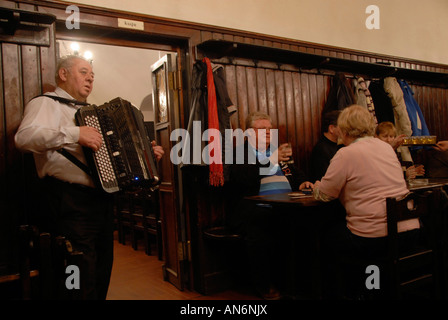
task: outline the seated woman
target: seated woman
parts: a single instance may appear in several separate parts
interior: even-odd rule
[[[397,153],[399,159],[402,164],[406,168],[405,161],[401,161],[401,156],[397,150],[403,142],[404,135],[397,136],[396,128],[392,122],[386,121],[378,124],[377,128],[376,126],[375,136],[381,140],[390,144]],[[418,175],[425,175],[425,170],[423,165],[417,165],[411,164],[413,165],[408,166],[405,171],[406,179],[414,179]]]
[[[323,201],[330,201],[338,197],[346,210],[346,222],[334,227],[327,239],[332,257],[329,261],[335,261],[335,265],[329,266],[329,272],[334,271],[336,279],[340,279],[341,273],[339,257],[359,257],[373,259],[371,264],[375,264],[376,258],[383,256],[386,251],[387,222],[386,213],[386,198],[404,196],[409,192],[402,171],[400,163],[393,149],[389,145],[378,139],[374,138],[375,128],[374,120],[366,108],[357,105],[353,105],[343,110],[338,119],[338,125],[345,148],[340,148],[333,158],[324,177],[314,184],[314,198]],[[418,237],[419,221],[415,219],[398,224],[399,232],[417,230],[410,232],[405,232],[406,236],[411,238]],[[344,284],[334,282],[335,290]],[[330,292],[339,296],[342,292],[332,292]],[[410,241],[406,242],[411,245]]]

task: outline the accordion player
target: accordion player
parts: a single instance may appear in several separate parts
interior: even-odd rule
[[[118,97],[100,106],[92,105],[83,106],[76,112],[75,119],[77,125],[94,127],[101,133],[103,142],[99,150],[95,152],[88,148],[84,148],[84,152],[93,176],[95,183],[108,193],[114,193],[122,190],[131,191],[143,188],[156,189],[160,183],[152,146],[143,119],[142,113],[129,102]]]

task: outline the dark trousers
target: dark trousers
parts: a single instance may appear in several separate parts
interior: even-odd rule
[[[324,286],[326,298],[336,299],[359,296],[365,290],[366,271],[366,267],[370,265],[377,265],[381,266],[381,261],[384,261],[388,250],[386,237],[372,238],[361,237],[354,234],[348,229],[345,222],[340,222],[327,229],[327,233],[323,237],[322,241],[324,272],[325,272],[326,282]],[[404,253],[410,251],[419,243],[420,237],[420,229],[399,233],[399,250]],[[377,296],[381,298],[385,297],[387,273],[381,272],[381,291],[377,291]],[[380,271],[386,271],[383,265]]]
[[[46,228],[54,235],[63,236],[70,241],[74,251],[79,251],[83,253],[83,268],[80,275],[86,299],[93,300],[106,300],[112,268],[113,258],[113,199],[110,195],[98,190],[74,184],[67,183],[51,178],[45,178],[44,183],[48,209],[46,213]]]
[[[229,220],[230,227],[237,232],[243,235],[244,245],[248,275],[252,284],[258,293],[267,293],[271,286],[279,287],[281,281],[280,277],[282,273],[281,268],[284,268],[284,263],[281,262],[282,255],[280,250],[281,246],[281,230],[279,226],[281,225],[281,216],[271,207],[258,206],[249,202],[242,202],[238,208],[234,211]]]

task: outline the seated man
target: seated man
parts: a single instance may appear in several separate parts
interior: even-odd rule
[[[274,267],[279,265],[279,261],[274,255],[279,252],[274,241],[278,241],[281,230],[277,224],[282,216],[269,206],[247,202],[242,199],[246,196],[295,191],[314,186],[306,180],[305,175],[293,168],[289,168],[291,173],[290,180],[283,173],[278,161],[287,161],[292,154],[286,143],[279,146],[278,150],[271,150],[271,118],[267,114],[256,112],[249,115],[246,122],[246,129],[253,128],[253,135],[245,141],[243,146],[237,146],[233,156],[239,158],[244,157],[244,162],[234,160],[233,164],[230,169],[230,179],[229,184],[231,192],[231,205],[233,209],[229,211],[228,221],[231,228],[244,235],[245,247],[247,253],[251,279],[258,293],[265,299],[278,299],[280,295],[276,287]]]
[[[339,148],[338,144],[339,130],[337,126],[337,120],[340,112],[338,109],[324,114],[322,118],[322,136],[313,148],[310,160],[310,169],[311,181],[321,180],[324,175],[330,163],[330,161]]]

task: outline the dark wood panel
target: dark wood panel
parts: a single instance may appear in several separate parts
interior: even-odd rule
[[[268,104],[267,109],[267,113],[271,116],[272,120],[272,124],[273,126],[278,128],[277,110],[276,99],[275,77],[275,73],[276,72],[271,69],[266,69],[266,82],[267,100]]]
[[[21,49],[22,66],[23,82],[23,104],[25,105],[32,98],[40,94],[41,90],[40,70],[39,65],[39,48],[35,46],[24,45]]]
[[[286,117],[285,98],[286,93],[285,92],[283,72],[281,71],[274,71],[275,91],[276,100],[275,98],[276,111],[276,116],[277,120],[276,127],[278,130],[278,139],[279,144],[283,143],[287,141],[287,137],[286,133],[287,129]]]
[[[42,79],[48,77],[52,78],[51,82],[54,83],[54,66],[55,62],[54,47],[54,36],[53,25],[48,27],[44,46],[32,45],[35,35],[31,27],[28,33],[15,38],[11,43],[1,41],[0,60],[1,69],[0,78],[1,82],[0,139],[0,223],[0,273],[17,272],[17,258],[16,235],[19,225],[28,222],[27,216],[33,208],[31,182],[34,172],[34,165],[30,156],[25,156],[15,148],[14,138],[21,121],[25,105],[30,99],[43,91]],[[34,6],[21,4],[20,9],[34,10]],[[42,50],[47,54],[41,55]],[[7,5],[3,0],[2,5]]]
[[[0,113],[0,177],[3,177],[6,171],[6,135],[5,120],[5,116],[4,93],[5,89],[3,83],[3,79],[2,84],[0,87],[0,91],[2,99],[0,99],[0,108],[1,106]],[[3,59],[0,59],[0,70],[1,80],[3,77]],[[3,48],[4,47],[0,46],[0,52],[3,56]]]
[[[410,85],[414,92],[414,97],[420,108],[425,119],[425,121],[431,134],[437,135],[439,140],[444,140],[448,138],[448,112],[447,108],[448,104],[448,89],[429,87],[418,85]]]
[[[248,86],[247,89],[247,95],[248,111],[251,112],[258,110],[258,97],[257,86]],[[248,67],[247,69],[246,67],[246,79],[247,83],[256,83],[256,70],[257,69]]]
[[[21,69],[20,46],[15,44],[10,44],[4,43],[2,47],[3,71],[4,99],[5,103],[4,108],[5,125],[6,160],[7,166],[11,166],[15,163],[19,156],[19,155],[15,148],[14,139],[15,132],[20,124],[23,106],[21,102],[22,92],[22,80],[20,72]]]

